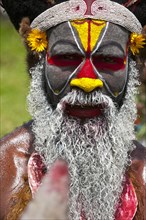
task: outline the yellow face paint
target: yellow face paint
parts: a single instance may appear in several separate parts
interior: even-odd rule
[[[126,58],[127,59],[125,56],[124,60],[124,64],[125,66],[127,62]]]
[[[70,86],[75,87],[73,86],[78,87],[86,92],[90,92],[97,88],[101,88],[103,87],[103,83],[100,79],[84,78],[81,78],[77,79],[72,79],[70,83]]]
[[[117,97],[119,94],[119,92],[114,92],[114,95]]]
[[[91,19],[93,20],[82,19],[84,20],[80,20],[72,21],[71,23],[73,27],[75,27],[79,35],[80,39],[85,51],[88,52],[92,52],[96,44],[99,39],[100,35],[102,31],[106,25],[106,21],[96,20]]]

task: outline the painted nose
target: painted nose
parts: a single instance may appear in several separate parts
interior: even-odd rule
[[[101,88],[103,87],[103,83],[99,78],[98,80],[96,75],[95,75],[93,67],[90,60],[91,59],[87,59],[84,65],[79,73],[78,72],[77,78],[71,80],[70,85],[72,87],[77,87],[81,89],[86,92],[90,92],[97,88]]]
[[[81,78],[77,79],[72,79],[70,83],[70,86],[74,87],[78,87],[86,92],[90,92],[97,88],[102,88],[103,86],[103,82],[99,79],[84,78]]]

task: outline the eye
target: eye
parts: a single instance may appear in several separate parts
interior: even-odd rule
[[[111,57],[103,57],[102,61],[108,63],[115,63],[115,59]]]
[[[108,70],[117,71],[121,69],[125,68],[125,57],[124,59],[122,58],[117,57],[105,56],[99,55],[101,56],[96,56],[92,58],[93,63],[97,69],[98,70]]]
[[[66,60],[75,60],[79,57],[75,55],[62,55],[58,57],[59,59]]]
[[[65,66],[63,67],[70,66],[76,66],[80,65],[81,61],[82,63],[83,58],[82,56],[75,54],[63,54],[61,55],[57,55],[50,57],[48,56],[50,55],[47,55],[47,59],[49,64],[51,65],[62,66],[62,67]]]

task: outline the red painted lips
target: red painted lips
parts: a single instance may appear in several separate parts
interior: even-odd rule
[[[78,105],[74,105],[72,106],[68,104],[67,104],[65,109],[65,113],[71,116],[81,118],[90,118],[97,117],[103,114],[103,107],[102,105],[90,106],[83,106],[83,107]]]

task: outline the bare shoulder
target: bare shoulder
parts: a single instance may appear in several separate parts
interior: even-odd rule
[[[11,133],[3,137],[0,141],[0,152],[1,150],[0,159],[0,164],[2,173],[1,177],[3,177],[3,174],[6,178],[6,173],[10,173],[10,177],[14,175],[11,175],[16,172],[16,169],[19,169],[21,163],[21,167],[25,166],[25,164],[26,162],[33,150],[33,143],[34,139],[33,134],[31,129],[32,121],[29,122],[16,129]],[[10,172],[11,169],[11,173],[8,172]]]
[[[0,205],[0,220],[5,214],[5,210],[8,210],[9,202],[9,201],[13,194],[17,193],[24,185],[27,180],[27,166],[28,160],[30,156],[33,151],[33,147],[34,137],[31,129],[32,123],[32,121],[31,121],[27,123],[18,128],[11,133],[2,138],[0,142],[0,152],[1,150],[0,159],[1,174],[0,177],[0,192],[3,199],[3,204]]]
[[[32,124],[32,121],[28,121],[30,122],[24,124],[21,126],[17,128],[11,133],[5,136],[1,139],[0,140],[0,146],[2,151],[8,149],[9,147],[13,147],[17,148],[18,144],[19,145],[19,147],[21,142],[21,146],[24,147],[24,150],[28,151],[30,146],[31,146],[34,138],[33,135],[31,128]]]

